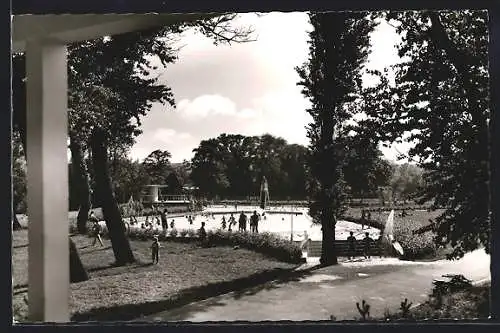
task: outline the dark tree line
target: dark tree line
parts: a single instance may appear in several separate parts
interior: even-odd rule
[[[258,196],[261,179],[265,176],[269,185],[270,196],[274,200],[283,200],[292,199],[305,200],[310,197],[310,175],[307,162],[310,156],[307,148],[297,144],[289,144],[283,139],[268,134],[261,136],[249,136],[222,134],[216,138],[202,141],[194,151],[195,155],[192,160],[192,169],[191,178],[202,194],[210,198],[217,196],[227,198],[242,198],[250,196]],[[348,194],[355,197],[364,196],[376,196],[378,187],[388,185],[393,169],[390,163],[381,158],[381,153],[376,145],[371,145],[355,137],[350,136],[343,139],[342,146],[347,153],[340,166],[346,176],[346,182],[349,187]],[[329,159],[335,159],[335,155],[331,155]]]

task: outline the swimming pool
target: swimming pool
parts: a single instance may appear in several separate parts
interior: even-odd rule
[[[255,210],[262,215],[258,226],[259,232],[269,232],[290,240],[293,233],[293,241],[299,241],[304,239],[304,233],[306,232],[309,238],[314,241],[320,241],[322,238],[321,226],[313,223],[311,216],[309,216],[307,207],[286,206],[276,207],[271,207],[263,212],[258,206],[232,206],[214,205],[204,209],[202,213],[194,215],[192,224],[189,223],[188,214],[182,216],[168,217],[169,230],[171,230],[170,224],[173,220],[176,230],[198,230],[201,226],[201,222],[205,222],[205,229],[208,231],[221,229],[222,221],[223,216],[227,223],[232,212],[237,223],[242,211],[248,216],[248,221]],[[373,239],[379,238],[380,230],[372,227],[366,226],[362,230],[361,225],[347,221],[339,220],[336,225],[336,239],[342,240],[348,238],[350,230],[354,232],[354,236],[358,239],[364,238],[365,232],[368,232]],[[138,224],[130,227],[133,228],[140,228],[140,225],[147,219],[144,217],[138,217]],[[157,224],[156,219],[154,219],[154,225],[153,229],[160,231],[162,230],[161,224]],[[233,228],[233,230],[238,230],[237,224]],[[247,222],[247,230],[249,230],[249,222]]]

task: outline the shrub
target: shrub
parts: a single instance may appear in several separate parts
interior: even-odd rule
[[[193,229],[189,229],[187,233],[189,238],[196,238],[196,231]]]
[[[165,241],[167,240],[167,236],[168,232],[166,230],[162,230],[158,235],[159,242],[160,241]]]
[[[302,257],[302,251],[299,246],[270,233],[263,233],[257,234],[242,232],[236,232],[232,233],[228,232],[220,232],[211,236],[217,239],[217,235],[224,238],[228,236],[228,240],[221,239],[220,241],[226,244],[238,245],[240,246],[286,262],[297,263],[301,261]]]
[[[238,245],[239,246],[285,262],[294,263],[300,263],[302,260],[302,249],[296,244],[283,239],[270,233],[262,233],[256,234],[244,232],[230,232],[221,230],[213,231],[209,230],[207,233],[207,245],[230,246]],[[164,241],[167,237],[167,233],[174,240],[180,234],[185,241],[198,241],[197,231],[193,229],[179,231],[175,229],[160,232],[152,230],[135,228],[130,230],[129,238],[134,239],[145,240],[152,239],[155,234],[159,235],[159,240]],[[187,234],[188,237],[184,238]]]

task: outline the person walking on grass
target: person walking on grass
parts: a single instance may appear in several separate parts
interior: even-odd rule
[[[365,237],[363,240],[363,252],[365,259],[370,259],[370,252],[372,245],[373,241],[372,237],[371,239],[368,232],[365,233]]]
[[[166,231],[168,228],[167,213],[168,213],[167,209],[162,209],[164,210],[160,212],[161,224],[164,231]]]
[[[206,243],[207,239],[207,234],[205,228],[205,222],[202,222],[201,225],[200,229],[198,231],[198,235],[201,247],[202,245],[203,247]]]
[[[96,213],[92,210],[91,209],[88,219],[88,221],[92,223],[92,225],[91,232],[93,237],[93,241],[92,246],[96,246],[95,245],[98,240],[102,247],[103,245],[104,247],[102,240],[100,236],[101,232],[101,228],[99,224],[99,221],[95,214]]]
[[[155,263],[158,264],[159,260],[159,249],[161,246],[159,242],[158,237],[156,234],[153,239],[154,239],[152,245],[151,245],[152,263],[155,264]]]
[[[354,259],[355,257],[355,250],[356,240],[354,236],[353,237],[353,233],[351,230],[350,235],[347,239],[348,247],[348,260]]]

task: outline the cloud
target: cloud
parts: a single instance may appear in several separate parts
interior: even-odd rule
[[[192,137],[190,133],[184,132],[179,133],[176,131],[172,129],[168,128],[159,128],[154,132],[153,136],[153,140],[158,141],[165,143],[171,143],[179,140],[183,140],[188,139]]]
[[[238,110],[236,105],[230,98],[215,94],[209,95],[201,95],[192,100],[184,99],[178,103],[176,111],[183,117],[192,120],[201,119],[214,116],[225,116],[243,118],[252,118],[257,116],[258,112],[248,108],[242,110]]]
[[[191,133],[177,131],[173,129],[162,127],[150,132],[146,132],[138,137],[136,144],[133,147],[130,152],[130,156],[134,159],[142,160],[152,152],[157,149],[169,151],[172,155],[172,162],[178,162],[184,159],[190,159],[192,156],[191,150],[198,144],[199,139],[194,137]]]
[[[179,45],[186,45],[180,50],[178,62],[158,71],[161,82],[171,87],[177,102],[177,108],[173,111],[169,108],[156,103],[142,122],[143,133],[139,136],[132,155],[142,158],[155,149],[164,149],[171,152],[173,162],[192,157],[192,149],[198,146],[201,140],[216,137],[222,133],[249,135],[261,135],[265,133],[283,137],[290,143],[308,144],[305,126],[312,120],[306,111],[310,104],[295,84],[300,80],[294,68],[308,59],[308,33],[312,28],[309,23],[307,13],[283,13],[275,12],[259,17],[253,14],[242,14],[236,23],[255,26],[257,37],[256,42],[214,46],[213,41],[198,33],[188,32],[179,40]],[[379,27],[372,35],[375,41],[373,51],[369,57],[369,68],[381,69],[397,60],[397,53],[394,47],[397,37],[392,27],[386,24]],[[385,149],[390,158],[394,158],[394,150]]]

